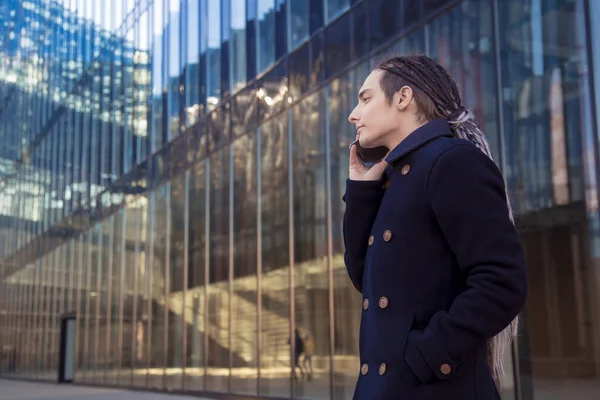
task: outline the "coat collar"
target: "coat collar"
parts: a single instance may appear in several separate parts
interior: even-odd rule
[[[391,164],[410,152],[439,137],[452,137],[453,135],[450,130],[448,122],[444,119],[439,118],[431,121],[415,130],[410,134],[388,154],[385,160],[390,164]]]

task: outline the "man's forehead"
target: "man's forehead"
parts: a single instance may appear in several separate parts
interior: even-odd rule
[[[370,90],[375,90],[378,88],[379,76],[378,71],[373,71],[365,80],[361,88],[360,87],[359,93],[363,91]]]

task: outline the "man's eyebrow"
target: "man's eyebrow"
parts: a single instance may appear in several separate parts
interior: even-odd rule
[[[364,97],[365,93],[371,90],[370,88],[366,88],[359,92],[358,97],[360,99],[362,99]]]

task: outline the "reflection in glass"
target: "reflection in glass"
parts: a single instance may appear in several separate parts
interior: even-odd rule
[[[514,96],[503,98],[505,135],[503,152],[509,189],[518,218],[527,259],[529,275],[529,294],[524,321],[526,336],[522,337],[519,348],[521,369],[524,373],[531,371],[535,398],[597,398],[600,394],[600,380],[595,372],[600,366],[600,344],[598,337],[600,323],[596,293],[599,289],[592,249],[597,240],[591,236],[597,228],[596,195],[589,197],[586,209],[582,154],[587,157],[581,141],[591,134],[585,123],[583,110],[589,109],[589,98],[583,88],[585,76],[580,72],[588,67],[580,49],[585,48],[585,33],[574,28],[581,23],[582,11],[575,2],[565,0],[549,3],[532,0],[522,3],[499,3],[499,29],[506,33],[500,37],[500,50],[503,55],[501,77]]]
[[[261,294],[260,347],[260,379],[259,396],[289,397],[290,385],[291,370],[289,341],[290,333],[289,266],[290,262],[289,239],[289,204],[288,129],[288,113],[283,113],[260,127],[260,203],[261,248],[260,258],[262,262]]]
[[[107,317],[106,350],[109,355],[107,370],[107,383],[115,385],[122,374],[121,367],[121,362],[122,347],[120,343],[120,336],[119,332],[122,328],[120,310],[121,306],[120,295],[122,289],[121,284],[121,278],[122,228],[123,209],[119,212],[114,214],[112,218],[110,240],[108,249],[109,253],[109,271],[108,276],[109,280],[107,306]]]
[[[207,194],[207,185],[206,160],[202,160],[193,165],[190,170],[189,187],[189,224],[188,266],[188,280],[189,288],[185,306],[185,320],[188,327],[187,342],[186,388],[190,390],[204,390],[204,384],[205,366],[207,362],[206,353],[208,334],[206,328],[206,298],[207,289],[205,275],[208,272],[206,268],[207,254],[207,244],[206,225],[208,212],[206,204]]]
[[[173,178],[171,185],[170,206],[170,218],[168,230],[170,245],[168,253],[169,295],[168,307],[169,317],[168,353],[167,364],[168,369],[167,376],[167,385],[168,389],[180,390],[183,384],[182,377],[182,369],[184,365],[183,344],[183,312],[184,302],[183,295],[184,273],[184,249],[185,207],[185,197],[186,175],[182,174]]]
[[[152,227],[149,232],[151,239],[150,248],[152,252],[149,260],[151,279],[150,277],[149,310],[151,317],[150,330],[148,337],[150,356],[149,387],[160,389],[164,388],[166,375],[165,364],[165,359],[168,342],[168,331],[164,329],[168,321],[168,310],[165,306],[167,300],[165,296],[166,274],[166,262],[167,250],[166,243],[168,239],[167,232],[167,218],[168,212],[167,205],[169,193],[169,183],[158,188],[151,196],[150,226]]]
[[[152,289],[151,256],[152,252],[151,241],[151,233],[154,229],[151,224],[154,220],[151,216],[151,197],[141,196],[132,204],[132,208],[136,214],[135,219],[136,234],[131,236],[136,237],[135,257],[134,266],[136,270],[134,274],[134,300],[132,312],[132,333],[133,381],[134,386],[148,387],[150,378],[149,368],[151,360],[151,343],[152,301],[151,303]]]
[[[489,21],[493,18],[491,2],[482,2],[471,0],[464,3],[468,8],[468,12],[463,8],[458,7],[436,19],[429,25],[428,36],[428,47],[429,55],[433,57],[448,70],[457,83],[461,91],[464,105],[472,109],[483,128],[498,165],[501,165],[500,150],[500,141],[497,118],[498,99],[496,88],[496,59],[493,45],[493,28]],[[418,45],[418,41],[409,39],[416,35],[412,35],[407,38],[404,50]],[[478,47],[473,47],[476,42]]]
[[[230,59],[232,75],[231,76],[231,85],[232,93],[234,94],[246,86],[247,82],[246,75],[246,0],[231,0],[231,17],[230,26],[231,30],[230,39]]]
[[[208,26],[206,31],[207,33],[207,74],[206,89],[208,105],[212,110],[217,105],[220,100],[221,93],[220,89],[221,73],[221,5],[219,1],[203,0],[206,8],[206,14],[207,18],[205,22]]]
[[[312,399],[328,399],[330,394],[329,387],[330,382],[329,307],[327,228],[327,195],[326,136],[324,100],[324,93],[322,91],[313,94],[294,107],[292,113],[293,156],[291,163],[293,168],[294,254],[294,305],[296,345],[293,353],[297,378],[294,392],[297,397]]]
[[[326,0],[327,6],[327,22],[330,22],[336,18],[340,15],[350,7],[350,0]]]
[[[349,160],[348,146],[354,139],[356,132],[353,125],[348,122],[348,117],[356,104],[358,92],[369,72],[369,63],[364,63],[345,75],[332,81],[329,87],[328,104],[330,109],[329,130],[331,136],[330,159],[332,227],[332,261],[334,285],[334,327],[335,347],[333,351],[334,377],[334,398],[350,398],[353,394],[356,381],[357,369],[360,364],[357,352],[358,346],[358,336],[361,314],[361,295],[354,287],[348,277],[343,259],[345,250],[343,238],[343,215],[345,208],[342,198],[345,191]]]
[[[292,51],[306,40],[310,34],[310,1],[302,0],[288,0],[289,18],[289,50]]]
[[[232,173],[233,181],[233,249],[234,253],[232,303],[231,349],[233,362],[232,367],[232,392],[257,395],[257,374],[258,370],[257,355],[257,260],[257,175],[257,158],[256,135],[250,134],[238,139],[233,145],[233,169]]]
[[[275,0],[257,0],[257,51],[256,49],[258,69],[257,72],[260,73],[267,69],[275,60],[275,14]]]
[[[229,328],[229,235],[229,183],[230,177],[229,170],[230,166],[229,147],[224,147],[210,157],[210,186],[209,229],[208,234],[209,252],[208,319],[207,342],[206,356],[208,360],[208,367],[206,379],[206,390],[225,392],[229,390],[230,335]]]

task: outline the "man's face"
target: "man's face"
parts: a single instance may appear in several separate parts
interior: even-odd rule
[[[357,105],[349,116],[349,121],[356,126],[360,145],[367,148],[383,145],[387,145],[387,137],[401,126],[402,113],[396,105],[399,99],[398,94],[395,95],[391,104],[387,100],[383,91],[380,85],[380,80],[384,73],[382,70],[375,70],[366,79],[359,92],[359,100]]]

